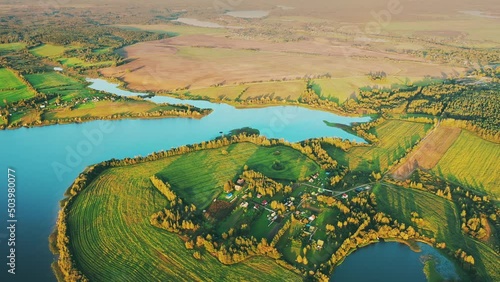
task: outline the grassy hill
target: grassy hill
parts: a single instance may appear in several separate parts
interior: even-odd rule
[[[232,180],[240,174],[245,164],[251,169],[264,173],[268,177],[281,179],[294,180],[315,173],[319,168],[317,164],[296,150],[284,146],[268,147],[262,147],[249,143],[240,143],[231,145],[223,149],[206,150],[194,152],[183,156],[170,165],[164,168],[158,175],[161,179],[170,183],[177,192],[181,198],[189,199],[199,208],[205,208],[222,190],[225,182]],[[284,166],[284,170],[274,170],[272,166],[275,160],[279,160]]]
[[[368,171],[383,171],[396,160],[400,158],[405,154],[407,149],[413,146],[419,140],[424,137],[428,129],[430,129],[431,125],[422,123],[398,120],[388,120],[378,126],[376,126],[373,133],[379,138],[379,143],[369,147],[356,147],[348,151],[349,167],[353,169]]]

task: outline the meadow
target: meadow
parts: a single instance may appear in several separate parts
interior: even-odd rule
[[[228,181],[234,181],[237,176],[241,173],[245,164],[251,169],[258,171],[271,178],[292,180],[312,174],[319,169],[317,164],[296,150],[284,146],[266,147],[262,147],[249,143],[241,143],[228,146],[228,148],[199,151],[184,155],[156,175],[163,180],[171,184],[172,188],[178,193],[181,198],[188,199],[200,209],[205,208],[223,189],[224,184]],[[272,167],[275,160],[280,160],[285,167],[283,170],[275,171]],[[281,151],[279,155],[273,154],[277,151]]]
[[[294,80],[292,81],[276,81],[248,84],[244,85],[249,87],[240,97],[241,101],[242,100],[254,98],[266,95],[270,96],[271,95],[275,98],[279,97],[284,100],[290,100],[294,101],[298,99],[306,90],[307,85],[305,80]]]
[[[187,93],[194,96],[207,97],[211,99],[222,99],[233,100],[231,101],[259,98],[266,96],[272,98],[280,98],[284,100],[290,100],[295,101],[306,91],[307,85],[306,80],[293,80],[289,81],[271,81],[225,85],[214,87],[206,87],[190,89],[186,92],[176,92],[179,94],[183,93],[183,94]]]
[[[160,281],[235,281],[239,280],[260,281],[265,277],[265,281],[301,281],[300,277],[276,264],[273,260],[263,257],[253,257],[241,263],[229,266],[223,265],[214,257],[202,252],[202,261],[193,258],[193,251],[187,250],[182,240],[176,235],[151,226],[149,219],[152,214],[165,207],[167,201],[150,182],[149,177],[176,163],[180,157],[173,157],[132,166],[109,169],[103,173],[76,197],[68,216],[68,229],[73,256],[79,269],[92,281],[145,281],[153,279]]]
[[[33,91],[29,90],[27,86],[20,80],[9,70],[5,68],[0,68],[0,82],[1,80],[0,89],[0,106],[5,106],[4,99],[9,103],[21,100],[22,99],[27,99],[35,96],[34,95]]]
[[[38,91],[42,93],[51,94],[58,94],[61,98],[62,101],[70,100],[70,99],[78,97],[82,97],[82,98],[94,96],[95,94],[91,89],[87,88],[85,83],[74,78],[68,76],[64,74],[56,72],[45,72],[43,73],[39,73],[26,75],[26,78],[32,85]]]
[[[268,177],[275,179],[286,180],[293,181],[297,179],[303,179],[319,171],[319,167],[316,163],[300,152],[288,147],[282,146],[278,146],[274,147],[261,147],[248,159],[246,163],[249,169],[261,172]],[[278,161],[284,167],[280,170],[276,170],[272,167],[275,161]]]
[[[500,175],[500,144],[489,142],[466,130],[462,130],[462,132],[458,138],[439,161],[433,170],[436,174],[444,177],[449,180],[464,184],[470,187],[493,195],[499,198],[500,194],[500,181],[498,176]]]
[[[392,163],[405,155],[407,149],[412,147],[418,141],[425,136],[426,132],[430,129],[431,125],[427,124],[400,120],[388,120],[375,127],[373,131],[380,141],[372,146],[364,147],[355,147],[349,150],[347,156],[349,163],[349,168],[364,171],[385,171]]]
[[[80,67],[108,67],[112,65],[114,63],[111,61],[89,62],[85,62],[85,61],[79,58],[73,57],[62,57],[57,59],[57,61],[61,64],[66,67],[73,67],[71,68]]]
[[[63,54],[64,52],[65,51],[71,49],[70,47],[61,46],[50,44],[43,44],[30,50],[33,54],[39,56],[43,57],[56,58]]]
[[[411,212],[417,212],[419,217],[423,219],[423,223],[418,226],[426,236],[436,236],[437,240],[446,242],[456,249],[463,245],[464,239],[459,226],[460,218],[457,210],[453,202],[447,200],[427,192],[412,189],[395,187],[379,184],[374,187],[373,193],[375,193],[379,209],[385,213],[389,214],[400,222],[407,224],[414,224],[411,220]]]
[[[382,88],[390,88],[394,85],[405,85],[420,80],[422,77],[408,77],[390,76],[384,79],[375,81],[365,74],[364,76],[359,76],[336,78],[328,78],[314,79],[313,83],[319,87],[316,92],[322,97],[327,98],[334,98],[338,99],[339,103],[342,103],[349,98],[353,98],[359,93],[359,89],[363,87]]]
[[[58,108],[44,115],[44,119],[50,120],[54,119],[75,118],[102,118],[109,117],[113,115],[131,115],[138,116],[157,111],[173,110],[177,108],[169,105],[158,105],[148,101],[139,100],[115,101],[103,100],[105,101],[95,101],[79,104],[72,109],[68,108]]]
[[[0,44],[0,56],[9,53],[13,51],[17,51],[22,49],[25,48],[26,44],[24,43],[19,42],[17,43],[6,43]]]
[[[58,62],[65,67],[104,67],[111,66],[112,61],[91,62],[86,62],[80,58],[74,57],[64,57],[64,51],[81,48],[77,46],[65,46],[49,44],[44,44],[30,50],[32,54],[42,57],[46,57]],[[99,51],[103,53],[104,48]]]
[[[248,86],[242,85],[223,85],[225,86],[190,89],[186,92],[177,92],[179,93],[186,94],[194,96],[203,97],[208,97],[212,99],[225,99],[234,100],[241,96],[242,93],[246,90]]]

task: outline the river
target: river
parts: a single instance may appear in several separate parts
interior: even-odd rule
[[[0,214],[2,219],[0,229],[0,253],[2,265],[0,269],[0,281],[56,281],[49,265],[55,260],[48,247],[48,237],[54,228],[60,201],[66,189],[86,166],[113,158],[123,158],[149,154],[153,152],[208,140],[218,136],[220,131],[225,132],[247,126],[258,129],[269,138],[281,138],[293,142],[315,137],[332,136],[363,142],[363,140],[340,129],[327,126],[323,121],[347,124],[353,122],[366,122],[370,117],[343,117],[331,113],[294,106],[284,106],[249,109],[237,109],[231,105],[210,103],[206,101],[193,101],[157,96],[152,101],[191,104],[199,107],[215,109],[209,116],[199,119],[177,118],[105,121],[96,121],[79,124],[68,124],[0,131],[0,185],[3,189],[0,193]],[[16,170],[16,225],[15,236],[16,275],[7,274],[6,266],[8,251],[7,240],[10,235],[7,231],[7,168]],[[101,80],[91,80],[91,87],[120,95],[138,95],[127,91],[119,90],[116,85]]]

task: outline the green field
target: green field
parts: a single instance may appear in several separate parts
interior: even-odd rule
[[[319,170],[319,166],[314,162],[300,152],[288,147],[282,146],[278,146],[276,147],[261,147],[248,159],[247,164],[250,169],[261,172],[268,177],[275,179],[290,180],[294,180],[307,177]],[[275,161],[279,161],[285,168],[281,170],[276,170],[272,167]]]
[[[261,172],[265,175],[272,178],[287,179],[296,179],[302,176],[309,175],[315,172],[319,168],[314,162],[295,150],[284,146],[269,147],[262,147],[249,143],[240,143],[221,149],[207,150],[199,151],[184,155],[159,173],[158,177],[171,184],[173,189],[178,193],[181,198],[188,199],[200,209],[205,207],[220,193],[225,182],[235,179],[242,171],[245,164],[251,169]],[[284,170],[277,171],[273,170],[272,165],[276,159],[280,159],[285,166]],[[277,150],[281,151],[279,155],[273,155]]]
[[[64,52],[67,50],[76,49],[79,47],[73,46],[63,46],[48,44],[44,44],[30,50],[35,55],[42,57],[47,57],[53,60],[58,62],[66,67],[89,67],[93,66],[102,67],[109,66],[113,63],[111,61],[93,62],[86,62],[79,58],[75,57],[64,57]],[[105,48],[96,52],[102,52],[106,50]]]
[[[101,67],[112,66],[110,65],[114,62],[111,61],[93,62],[86,62],[79,58],[71,57],[72,58],[61,57],[63,58],[58,58],[57,61],[64,66],[69,67],[90,67],[92,66]]]
[[[34,93],[30,90],[29,90],[27,86],[15,76],[12,72],[5,68],[0,68],[0,106],[4,106],[4,98],[8,103],[13,102],[29,98],[34,97]]]
[[[461,232],[460,225],[460,216],[454,203],[443,198],[430,193],[418,190],[405,188],[388,186],[378,184],[373,190],[376,196],[378,209],[398,220],[400,223],[411,224],[411,212],[417,212],[419,216],[424,220],[420,225],[420,232],[429,236],[435,236],[438,242],[445,242],[448,248],[455,250],[459,248],[464,249],[473,256],[477,260],[475,264],[481,276],[488,277],[493,281],[499,281],[500,274],[497,270],[499,257],[491,248],[480,242],[474,240]]]
[[[51,72],[47,73],[42,73],[27,75],[26,77],[31,84],[37,89],[41,91],[45,90],[49,91],[54,88],[66,87],[70,87],[74,88],[78,87],[82,87],[82,84],[78,81],[74,79],[59,73],[55,72]]]
[[[485,140],[464,129],[458,138],[441,159],[433,170],[439,175],[441,175],[450,180],[459,182],[482,191],[484,191],[499,197],[500,195],[500,161],[500,144],[493,143]]]
[[[63,46],[48,44],[44,44],[42,45],[31,49],[31,52],[35,55],[43,57],[48,57],[50,58],[57,57],[63,54],[65,50],[70,49],[70,48]]]
[[[244,262],[229,266],[222,265],[217,259],[208,254],[202,254],[202,262],[194,259],[191,251],[186,249],[183,242],[177,235],[151,226],[149,219],[151,215],[166,206],[168,200],[150,183],[149,176],[158,173],[165,167],[173,166],[181,157],[172,157],[167,159],[131,166],[109,169],[102,174],[77,196],[68,215],[68,226],[71,249],[78,268],[92,281],[239,281],[243,278],[248,281],[301,281],[299,276],[277,265],[273,260],[263,257],[254,257]]]
[[[11,52],[20,50],[26,46],[26,44],[24,43],[3,43],[5,44],[0,44],[0,56]]]
[[[249,84],[245,84],[248,88],[245,93],[239,98],[243,100],[249,98],[253,98],[258,97],[264,95],[272,95],[275,97],[279,97],[286,100],[297,100],[305,91],[307,86],[305,81],[301,80],[296,80],[292,81],[284,81],[266,82]]]
[[[73,78],[67,76],[63,74],[56,72],[48,72],[44,73],[41,73],[26,75],[26,78],[33,86],[38,91],[42,93],[54,93],[60,95],[62,100],[66,100],[75,97],[87,97],[92,96],[91,91],[85,84]]]
[[[313,79],[313,83],[320,87],[315,89],[315,91],[325,98],[332,97],[337,98],[341,104],[342,103],[354,94],[358,94],[361,87],[371,87],[390,88],[394,84],[401,84],[403,85],[408,82],[420,79],[416,77],[409,78],[403,77],[390,76],[385,79],[376,82],[367,76],[354,76],[356,77],[332,78]]]
[[[366,171],[383,171],[396,160],[405,155],[407,149],[413,146],[419,140],[424,137],[427,130],[432,126],[428,124],[396,120],[388,120],[375,127],[374,133],[380,141],[376,144],[369,147],[356,147],[349,150],[348,153],[349,165],[351,169],[356,169]]]

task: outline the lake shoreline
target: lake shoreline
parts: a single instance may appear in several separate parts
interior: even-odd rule
[[[116,118],[112,118],[94,117],[86,118],[86,120],[80,121],[65,121],[43,122],[40,124],[21,125],[12,127],[9,126],[5,127],[0,127],[0,130],[15,130],[23,128],[28,128],[26,129],[45,127],[57,125],[61,125],[80,124],[97,121],[109,121],[132,120],[151,120],[158,119],[179,118],[194,119],[198,120],[203,118],[209,115],[213,111],[209,111],[211,112],[206,114],[202,113],[198,116],[189,116],[175,115],[153,116],[144,116]],[[207,108],[203,110],[208,110]]]
[[[92,79],[100,79],[117,84],[117,88],[121,90],[137,93],[137,96],[151,94],[158,97],[165,97],[183,100],[204,101],[216,104],[224,104],[232,106],[238,109],[253,109],[280,106],[296,106],[314,110],[317,110],[335,114],[347,117],[365,117],[373,115],[373,113],[359,114],[361,113],[349,113],[337,108],[329,108],[322,106],[315,106],[298,102],[288,101],[272,103],[255,103],[245,104],[232,100],[219,101],[215,99],[206,99],[194,97],[186,97],[186,95],[177,94],[175,93],[163,92],[163,90],[140,90],[130,87],[128,83],[121,79],[116,77],[111,77],[105,76],[100,73],[97,77],[88,77]]]

